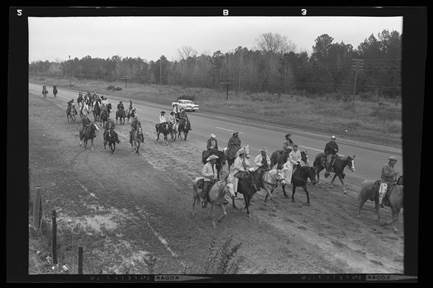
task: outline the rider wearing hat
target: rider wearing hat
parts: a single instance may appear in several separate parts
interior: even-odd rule
[[[214,150],[218,151],[218,145],[216,137],[216,135],[212,133],[210,136],[210,137],[207,141],[207,150]]]
[[[169,124],[173,127],[175,127],[176,123],[176,119],[175,114],[173,111],[171,111],[169,117],[168,115],[168,120]]]
[[[206,164],[203,166],[202,173],[201,173],[204,179],[203,192],[204,193],[208,203],[209,202],[210,202],[209,196],[209,192],[213,184],[217,181],[218,177],[218,172],[216,166],[216,161],[219,157],[215,155],[210,155],[206,160]]]
[[[237,156],[233,164],[233,166],[230,172],[233,185],[234,194],[236,197],[238,186],[239,178],[242,177],[252,168],[246,156],[247,152],[245,149],[246,148],[242,148],[237,151]]]
[[[160,113],[159,122],[161,124],[163,124],[167,122],[167,120],[165,116],[165,111],[161,111]]]
[[[325,177],[329,176],[329,172],[331,172],[331,169],[335,160],[335,157],[339,150],[338,146],[336,142],[336,138],[337,137],[333,136],[331,137],[331,141],[327,143],[325,147],[324,152],[326,156],[326,164],[325,166],[326,170]]]
[[[379,190],[379,203],[383,208],[383,204],[382,202],[384,198],[387,198],[386,193],[391,190],[389,189],[396,183],[398,175],[398,172],[395,171],[394,167],[397,161],[397,160],[394,156],[390,156],[388,159],[388,163],[382,168],[381,175],[381,184]]]

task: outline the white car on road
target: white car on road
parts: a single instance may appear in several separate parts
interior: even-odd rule
[[[181,108],[184,108],[186,112],[187,111],[192,111],[194,112],[199,110],[199,105],[195,104],[193,101],[185,99],[180,99],[172,103],[172,106],[178,105],[180,109]]]

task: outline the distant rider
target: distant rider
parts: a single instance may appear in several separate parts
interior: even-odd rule
[[[337,154],[339,150],[338,146],[336,142],[336,138],[337,137],[333,136],[331,137],[331,141],[326,144],[324,151],[326,158],[326,164],[325,166],[326,170],[325,177],[328,177],[332,167],[335,161],[336,154]]]
[[[130,143],[132,147],[132,136],[135,131],[139,129],[137,128],[141,128],[141,124],[139,120],[138,119],[137,115],[135,115],[131,123],[130,139]]]
[[[164,124],[168,121],[167,120],[165,116],[165,111],[161,111],[160,114],[159,118],[159,122],[160,124]]]
[[[296,144],[293,145],[293,149],[289,154],[289,158],[288,158],[291,163],[293,167],[293,174],[296,169],[297,168],[303,165],[302,157],[301,152],[302,151],[298,150],[298,145]]]
[[[228,142],[227,147],[227,151],[228,159],[234,159],[236,156],[237,151],[241,148],[241,141],[239,138],[239,132],[234,132]]]
[[[124,106],[122,102],[121,100],[117,106],[118,110],[120,111],[124,110]]]
[[[108,138],[108,134],[109,132],[115,135],[115,141],[118,143],[120,143],[117,133],[114,131],[115,125],[114,121],[110,118],[106,121],[105,126],[104,135],[104,139],[106,139]]]
[[[175,128],[176,130],[176,125],[177,121],[176,120],[175,113],[172,111],[168,117],[168,122],[174,130]]]
[[[385,196],[387,192],[389,192],[391,187],[397,182],[398,172],[395,171],[394,167],[397,161],[397,160],[394,156],[390,156],[388,160],[389,160],[388,164],[387,164],[382,168],[381,175],[381,184],[379,190],[379,204],[383,207],[384,207],[382,202],[384,198],[388,198]]]
[[[237,195],[239,179],[240,178],[244,177],[252,168],[246,156],[246,152],[245,148],[240,148],[237,153],[237,156],[233,164],[233,168],[231,169],[230,174],[231,181],[233,184],[233,194],[236,198]]]

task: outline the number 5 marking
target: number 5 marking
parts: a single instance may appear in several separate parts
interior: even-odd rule
[[[22,9],[17,9],[17,16],[22,16]]]
[[[307,16],[307,9],[301,9],[301,14],[305,16],[306,14]]]

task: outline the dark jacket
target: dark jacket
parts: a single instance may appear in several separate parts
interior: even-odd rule
[[[229,139],[227,147],[227,152],[229,159],[232,159],[236,157],[236,153],[241,147],[241,141],[238,136],[233,136]]]
[[[326,144],[325,149],[324,151],[326,155],[333,154],[335,155],[338,151],[339,150],[338,147],[337,143],[333,141],[331,141]]]

